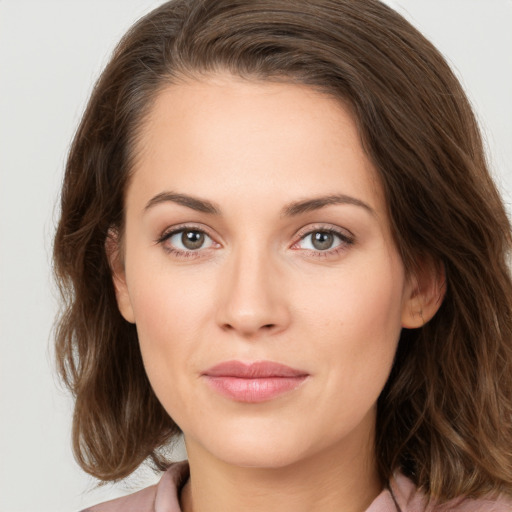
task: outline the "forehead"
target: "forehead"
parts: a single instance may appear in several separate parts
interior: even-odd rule
[[[137,189],[146,191],[147,195],[160,193],[166,188],[206,196],[216,193],[220,200],[233,190],[264,199],[267,192],[279,193],[284,201],[308,194],[323,195],[337,193],[372,196],[372,202],[379,202],[381,193],[375,171],[363,150],[356,124],[349,110],[342,102],[306,86],[294,84],[247,80],[229,75],[216,75],[198,80],[169,85],[160,91],[141,129],[136,154],[133,182],[137,182]]]

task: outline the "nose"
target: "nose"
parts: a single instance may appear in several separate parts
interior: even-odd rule
[[[276,263],[269,254],[264,251],[239,251],[226,261],[224,270],[221,278],[219,299],[217,305],[217,323],[223,330],[233,331],[246,338],[254,337],[264,333],[273,334],[281,332],[287,328],[290,322],[290,311],[286,298],[286,288],[283,281],[283,277]]]

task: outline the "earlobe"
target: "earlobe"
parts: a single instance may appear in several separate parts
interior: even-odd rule
[[[118,232],[110,228],[105,243],[105,249],[110,268],[118,306],[121,315],[130,323],[136,323],[126,280],[126,276]]]
[[[402,327],[412,329],[421,327],[430,321],[437,312],[443,301],[446,291],[446,280],[444,266],[431,260],[422,262],[417,272],[410,276],[406,292],[404,305],[402,313]]]

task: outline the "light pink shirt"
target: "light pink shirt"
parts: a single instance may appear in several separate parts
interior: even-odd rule
[[[430,505],[426,507],[426,499],[409,479],[400,474],[390,481],[389,489],[384,489],[365,512],[512,512],[512,498],[504,497],[492,500],[481,499],[477,500],[454,500],[441,506]],[[189,476],[188,462],[184,461],[172,465],[163,475],[159,483],[130,495],[103,503],[87,509],[81,512],[181,512],[179,501],[179,491]]]

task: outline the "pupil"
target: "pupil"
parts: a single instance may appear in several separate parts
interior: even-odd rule
[[[203,245],[204,241],[204,233],[196,231],[185,231],[182,235],[182,242],[185,247],[190,250],[199,249]]]
[[[330,248],[333,244],[334,238],[333,234],[326,232],[314,232],[312,243],[315,249],[322,250],[326,250]]]

